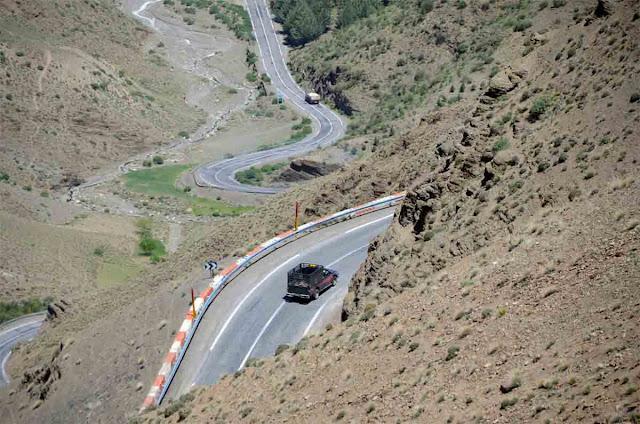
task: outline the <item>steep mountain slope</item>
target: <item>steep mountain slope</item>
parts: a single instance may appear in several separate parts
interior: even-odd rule
[[[18,184],[46,188],[60,184],[65,185],[94,174],[100,169],[176,137],[179,131],[193,129],[202,117],[199,113],[185,106],[183,99],[185,88],[184,79],[172,73],[165,59],[162,46],[145,46],[149,32],[141,25],[123,15],[112,1],[25,1],[2,0],[0,5],[0,136],[3,141],[0,151],[0,170]]]
[[[172,423],[186,416],[193,422],[249,420],[259,422],[401,421],[446,422],[600,421],[631,422],[638,419],[639,368],[637,314],[640,275],[639,194],[636,171],[640,153],[638,139],[639,39],[637,2],[578,2],[541,11],[532,21],[530,30],[508,36],[497,50],[503,64],[478,95],[425,115],[416,129],[384,144],[377,152],[335,176],[315,181],[319,195],[308,201],[320,210],[366,193],[390,191],[404,185],[410,191],[390,230],[373,244],[344,304],[344,323],[309,338],[272,359],[263,360],[211,388],[199,390],[168,407],[144,416],[145,422],[163,418]]]

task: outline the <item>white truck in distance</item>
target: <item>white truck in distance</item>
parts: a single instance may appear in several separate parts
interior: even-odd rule
[[[305,94],[305,101],[310,104],[319,104],[321,99],[320,95],[314,92],[310,92]]]

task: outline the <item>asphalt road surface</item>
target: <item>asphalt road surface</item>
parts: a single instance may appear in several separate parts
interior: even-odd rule
[[[219,162],[203,165],[194,172],[197,184],[232,191],[253,193],[272,194],[282,190],[278,188],[244,185],[235,180],[234,176],[236,172],[258,165],[305,154],[319,147],[323,147],[332,144],[342,137],[345,131],[345,126],[340,117],[324,105],[311,105],[304,102],[305,93],[295,82],[288,70],[283,50],[276,33],[270,13],[265,0],[246,0],[246,5],[253,25],[255,37],[260,50],[263,70],[268,74],[275,89],[300,110],[311,117],[314,122],[315,131],[312,135],[297,143],[264,151],[249,153]]]
[[[213,385],[225,374],[233,373],[243,367],[250,358],[272,356],[279,345],[284,344],[294,345],[308,332],[324,328],[327,323],[339,319],[343,299],[347,292],[350,280],[366,257],[369,243],[390,224],[395,208],[390,208],[337,224],[306,236],[275,251],[247,269],[225,288],[206,313],[196,332],[167,393],[166,398],[176,398],[190,390],[195,385]],[[285,300],[287,271],[302,262],[318,263],[338,271],[340,276],[336,285],[322,293],[317,300],[306,303]]]
[[[6,386],[9,382],[9,378],[5,370],[6,363],[11,353],[11,349],[19,342],[28,341],[34,338],[37,334],[47,314],[41,314],[34,314],[16,319],[0,326],[0,364],[1,368],[0,377],[0,387]]]

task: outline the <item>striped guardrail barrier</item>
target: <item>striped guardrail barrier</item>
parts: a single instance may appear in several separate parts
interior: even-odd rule
[[[349,209],[341,211],[312,222],[299,226],[297,230],[289,230],[259,245],[216,275],[209,286],[197,297],[180,327],[148,394],[143,403],[142,410],[159,405],[162,401],[177,371],[201,320],[210,305],[224,288],[228,284],[238,275],[252,264],[279,248],[308,234],[331,225],[396,205],[402,201],[406,193],[401,192]]]

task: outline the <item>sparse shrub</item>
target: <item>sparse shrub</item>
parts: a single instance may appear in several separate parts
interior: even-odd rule
[[[513,398],[503,400],[500,405],[500,409],[503,410],[515,405],[518,401],[518,399],[517,397],[513,397]]]
[[[499,317],[503,317],[507,313],[507,309],[504,307],[498,307],[497,309],[498,315]]]
[[[519,19],[515,24],[513,28],[514,33],[515,32],[522,32],[529,28],[532,24],[530,20],[528,19]]]
[[[161,156],[157,155],[155,156],[154,156],[152,160],[154,164],[161,165],[164,163],[164,159]]]
[[[490,308],[484,308],[482,312],[482,318],[484,319],[489,318],[492,314],[492,309]]]
[[[633,385],[631,385],[625,390],[624,394],[625,396],[629,396],[636,392],[638,390],[637,386]]]
[[[143,160],[142,165],[145,167],[151,167],[152,165],[152,161],[150,160]]]
[[[246,418],[253,410],[253,408],[248,406],[243,408],[242,408],[239,413],[241,418]]]
[[[566,2],[566,0],[553,0],[552,3],[552,8],[557,8],[565,6]]]
[[[543,161],[539,163],[537,168],[537,172],[541,173],[545,171],[549,168],[550,164],[548,162],[544,161]]]
[[[424,410],[424,408],[422,407],[418,407],[411,418],[415,419],[419,418],[422,414]]]
[[[418,8],[419,12],[423,15],[432,11],[434,6],[434,1],[432,0],[419,0],[418,3]]]
[[[549,390],[552,389],[557,386],[558,382],[558,380],[556,379],[550,379],[552,380],[547,380],[543,381],[538,384],[538,388],[541,389]]]
[[[105,250],[106,249],[102,246],[99,246],[95,248],[93,252],[94,255],[100,257],[104,256]]]
[[[360,316],[360,320],[365,322],[369,320],[374,316],[375,312],[375,304],[369,303],[365,305],[365,306],[363,314]]]
[[[572,201],[581,195],[581,192],[579,188],[575,187],[571,189],[568,195],[568,199],[571,201]]]
[[[419,346],[419,343],[417,342],[412,342],[409,346],[409,351],[412,352],[416,350]]]
[[[457,0],[456,5],[457,8],[459,9],[463,9],[467,7],[466,1],[464,0]]]
[[[492,148],[493,151],[496,152],[507,149],[509,147],[509,143],[506,137],[500,137],[494,144]]]
[[[189,133],[186,131],[180,131],[178,134],[178,136],[185,139],[189,138]]]
[[[550,106],[551,100],[547,96],[542,96],[535,99],[529,111],[529,120],[534,122],[540,119],[546,112]]]
[[[341,420],[346,416],[346,412],[343,410],[339,412],[338,413],[336,416],[336,420]]]
[[[462,339],[466,337],[471,334],[471,330],[472,331],[470,327],[465,327],[460,333],[458,337],[460,339]]]
[[[448,348],[447,354],[445,358],[446,361],[449,361],[455,358],[458,354],[460,350],[461,349],[457,346],[452,346]]]
[[[248,72],[246,75],[246,79],[250,82],[254,83],[257,81],[258,77],[256,73],[252,71],[253,72]]]
[[[639,102],[640,100],[640,93],[634,93],[632,94],[631,95],[629,101],[631,103]]]

